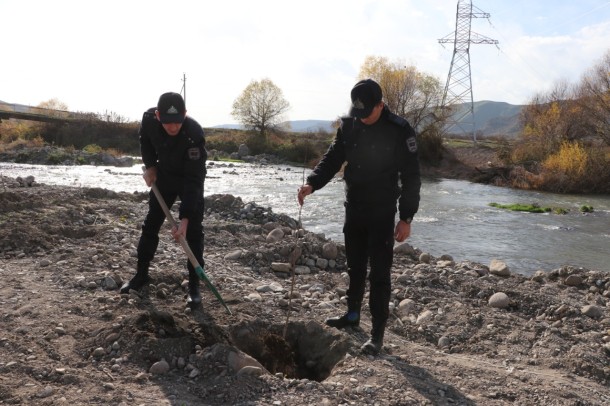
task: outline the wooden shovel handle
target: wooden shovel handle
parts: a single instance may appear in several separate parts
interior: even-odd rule
[[[173,227],[177,227],[177,224],[172,215],[162,196],[155,183],[153,181],[152,185],[152,189],[166,217],[172,226]],[[184,251],[187,255],[190,261],[194,268],[201,268],[201,266],[196,258],[193,253],[184,237],[180,235],[179,241]]]

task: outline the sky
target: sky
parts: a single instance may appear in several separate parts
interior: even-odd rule
[[[438,40],[454,33],[458,0],[311,0],[298,2],[286,0],[226,0],[211,2],[192,0],[106,0],[102,1],[62,0],[0,0],[0,35],[2,39],[0,71],[0,101],[34,106],[54,98],[67,105],[69,110],[104,114],[110,111],[132,121],[138,121],[146,109],[155,106],[160,94],[168,91],[181,92],[185,86],[187,113],[205,127],[238,123],[231,114],[233,102],[251,82],[267,78],[280,88],[291,107],[285,116],[286,120],[333,120],[349,111],[349,92],[358,79],[359,70],[367,56],[385,57],[390,61],[416,67],[418,71],[437,77],[444,86],[450,69],[454,44],[439,44]],[[472,2],[475,10],[491,14],[489,18],[472,19],[471,32],[499,41],[499,45],[473,44],[469,51],[474,101],[489,100],[525,105],[533,95],[549,90],[560,81],[575,83],[610,50],[610,0],[478,0]]]

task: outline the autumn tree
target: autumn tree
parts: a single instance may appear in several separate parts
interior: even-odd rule
[[[41,108],[55,110],[66,111],[68,110],[68,106],[63,102],[62,102],[56,98],[55,98],[45,101],[41,102],[37,107]]]
[[[606,193],[610,190],[610,173],[607,169],[610,164],[610,88],[610,51],[601,62],[588,71],[577,85],[570,84],[566,81],[558,81],[548,92],[536,94],[522,110],[521,117],[523,132],[513,145],[508,163],[524,167],[532,174],[530,182],[536,188],[550,191],[563,192]]]
[[[232,116],[246,128],[258,132],[260,136],[266,139],[268,131],[278,127],[283,120],[283,115],[290,109],[290,104],[284,98],[281,89],[274,84],[270,79],[265,78],[259,81],[252,81],[244,90],[238,98],[234,101],[233,105]]]
[[[578,104],[582,110],[586,118],[590,135],[602,140],[605,144],[610,146],[610,49],[601,60],[595,66],[585,73],[580,83],[577,88],[577,96]]]

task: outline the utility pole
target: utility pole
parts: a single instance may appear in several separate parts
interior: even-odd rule
[[[183,83],[182,87],[181,92],[182,93],[185,104],[186,106],[186,77],[185,73],[183,73],[183,77],[182,81]]]
[[[456,126],[466,134],[469,128],[472,133],[474,142],[476,143],[476,132],[474,116],[474,108],[469,50],[471,44],[493,44],[497,46],[498,41],[478,34],[471,31],[471,18],[489,18],[490,14],[484,12],[472,5],[471,1],[463,0],[458,0],[456,18],[456,27],[454,32],[438,40],[439,44],[454,43],[454,49],[451,64],[444,91],[441,108],[454,108],[458,104],[462,105],[460,111],[452,112],[451,117],[448,121],[447,131]]]

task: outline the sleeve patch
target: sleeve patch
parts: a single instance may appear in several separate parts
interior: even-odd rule
[[[413,153],[417,152],[417,145],[416,138],[414,137],[408,137],[406,141],[408,149],[411,153]]]
[[[201,157],[201,152],[199,148],[197,147],[193,147],[195,148],[189,148],[188,151],[188,155],[190,160],[199,160]]]

